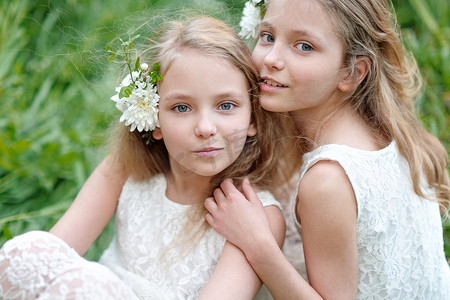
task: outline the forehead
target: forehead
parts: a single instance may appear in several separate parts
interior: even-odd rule
[[[159,88],[159,93],[162,98],[165,98],[175,94],[194,98],[198,96],[211,96],[223,94],[232,94],[246,96],[248,97],[248,86],[246,78],[242,72],[227,60],[223,58],[206,55],[200,51],[188,49],[178,53],[166,70]]]
[[[194,70],[201,71],[204,73],[208,73],[209,71],[227,73],[237,73],[243,75],[243,73],[229,61],[229,58],[224,58],[221,53],[213,54],[205,52],[200,49],[188,48],[183,48],[180,50],[175,52],[165,70],[164,69],[163,77],[169,76],[173,76],[173,73],[178,73],[179,76],[186,76]],[[201,80],[205,79],[205,76],[198,75],[195,79]]]
[[[322,36],[325,38],[336,36],[336,30],[333,18],[318,0],[271,0],[269,3],[268,8],[262,23],[263,26],[282,28],[285,32],[292,31],[293,33],[300,32],[306,32],[317,37]]]

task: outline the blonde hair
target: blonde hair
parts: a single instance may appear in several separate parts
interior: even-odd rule
[[[197,51],[201,54],[225,60],[238,69],[243,73],[248,83],[252,108],[251,119],[257,130],[257,134],[251,137],[247,137],[244,148],[234,163],[212,178],[210,189],[206,191],[204,197],[211,196],[213,192],[225,178],[232,178],[238,187],[245,177],[249,178],[251,183],[262,189],[268,190],[279,196],[279,187],[284,185],[298,168],[298,164],[283,163],[291,141],[286,137],[293,127],[288,123],[289,118],[283,115],[266,111],[261,108],[258,97],[258,74],[251,60],[251,53],[245,44],[230,27],[221,21],[207,17],[199,17],[169,22],[163,29],[157,42],[146,50],[140,61],[159,62],[163,76],[177,54],[186,49],[192,49]],[[169,157],[163,141],[153,141],[146,146],[147,138],[137,131],[129,132],[129,128],[120,123],[116,128],[112,142],[112,148],[113,156],[120,161],[130,175],[139,180],[147,179],[157,174],[170,172]],[[204,219],[206,211],[202,203],[193,206],[189,214],[190,224],[183,230],[184,238],[176,244],[181,244],[185,241],[199,241],[208,226]]]
[[[395,13],[391,2],[384,0],[317,0],[328,12],[334,21],[344,46],[344,66],[352,70],[357,57],[365,56],[370,59],[370,68],[366,77],[349,98],[354,108],[370,127],[385,138],[395,140],[402,155],[408,160],[414,191],[420,196],[438,202],[441,207],[441,212],[447,215],[450,204],[450,183],[447,169],[448,159],[446,150],[440,141],[424,129],[417,119],[414,112],[414,102],[422,86],[422,81],[413,55],[405,52],[400,36]],[[423,174],[430,187],[436,188],[436,195],[425,195],[421,187],[421,178]]]

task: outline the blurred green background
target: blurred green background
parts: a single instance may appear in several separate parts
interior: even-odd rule
[[[109,99],[118,81],[106,60],[105,45],[137,24],[146,16],[175,11],[186,5],[198,7],[204,12],[217,15],[236,28],[245,1],[232,0],[226,1],[202,0],[191,1],[175,0],[147,1],[123,0],[1,0],[0,5],[0,223],[0,246],[10,237],[34,229],[49,230],[71,203],[84,182],[105,153],[104,145],[109,124],[119,116]],[[450,10],[448,0],[394,0],[406,47],[412,51],[417,59],[425,81],[425,89],[417,104],[417,112],[424,125],[450,149],[449,115],[450,101]],[[109,242],[111,231],[111,224],[85,255],[88,259],[96,259]],[[450,258],[450,221],[444,223],[445,254]]]

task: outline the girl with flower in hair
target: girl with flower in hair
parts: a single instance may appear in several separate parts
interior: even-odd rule
[[[141,59],[149,63],[138,65],[121,83],[112,99],[123,113],[112,140],[112,152],[96,169],[87,181],[69,209],[49,233],[36,231],[19,236],[6,243],[0,251],[0,294],[2,299],[227,299],[252,299],[260,288],[261,282],[247,261],[242,251],[211,229],[205,220],[206,210],[202,203],[225,178],[233,178],[237,184],[252,182],[261,201],[278,245],[282,244],[284,237],[284,220],[276,196],[288,166],[278,167],[287,141],[283,137],[288,129],[281,115],[262,110],[257,99],[257,72],[252,63],[250,52],[243,41],[225,24],[215,19],[200,17],[183,21],[171,22],[158,41]],[[81,257],[116,213],[116,229],[114,239],[100,259],[100,264],[86,261]]]
[[[384,0],[270,0],[259,28],[259,39],[253,51],[253,59],[260,73],[261,104],[267,111],[288,112],[300,133],[303,155],[297,194],[291,205],[301,230],[309,283],[302,278],[284,256],[270,230],[270,225],[254,191],[246,183],[242,185],[243,196],[228,179],[204,202],[209,212],[206,217],[213,228],[242,250],[255,271],[276,299],[450,299],[450,270],[444,254],[441,214],[448,217],[450,202],[450,192],[446,150],[440,142],[423,128],[413,113],[414,100],[421,84],[413,57],[405,52],[398,33],[392,3]],[[251,1],[251,9],[261,9],[260,1]],[[251,28],[245,28],[244,33],[252,33]],[[252,24],[247,20],[241,24]]]

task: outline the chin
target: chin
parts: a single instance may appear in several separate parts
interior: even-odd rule
[[[212,168],[210,169],[196,169],[195,172],[197,175],[205,177],[212,177],[218,174],[224,170],[223,168],[217,169],[219,168]]]
[[[284,107],[280,107],[280,105],[274,101],[265,101],[261,99],[260,102],[262,108],[268,111],[273,112],[285,112],[285,110],[281,109]]]

